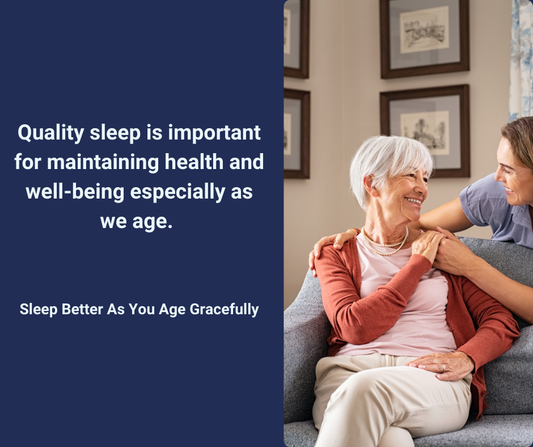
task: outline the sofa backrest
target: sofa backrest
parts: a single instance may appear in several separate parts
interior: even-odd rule
[[[510,278],[520,283],[533,288],[533,250],[513,243],[466,237],[461,239],[476,255],[482,258],[505,275]],[[529,326],[529,324],[515,316],[521,328]]]

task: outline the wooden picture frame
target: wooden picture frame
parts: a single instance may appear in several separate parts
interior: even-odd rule
[[[310,178],[310,92],[291,89],[284,89],[284,178],[291,178],[306,179]]]
[[[469,70],[469,0],[401,0],[380,0],[381,71],[381,78],[385,79]]]
[[[309,20],[310,0],[287,0],[284,5],[284,76],[300,78],[309,78]]]
[[[382,135],[391,135],[406,136],[422,142],[431,150],[435,163],[435,169],[432,178],[470,177],[470,131],[469,108],[469,85],[455,85],[442,87],[384,92],[380,92],[380,109],[381,131]]]

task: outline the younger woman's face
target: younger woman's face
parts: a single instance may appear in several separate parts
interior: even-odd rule
[[[533,171],[526,167],[519,165],[516,161],[510,144],[507,139],[502,138],[499,145],[497,153],[497,157],[499,165],[495,175],[495,179],[504,185],[507,196],[507,202],[513,206],[528,205],[533,206]]]

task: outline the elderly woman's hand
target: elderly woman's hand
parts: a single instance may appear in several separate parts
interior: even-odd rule
[[[435,259],[440,242],[445,236],[445,235],[436,231],[426,231],[419,236],[412,244],[412,254],[419,254],[425,257],[433,264]]]
[[[456,352],[443,354],[441,353],[435,353],[419,357],[405,366],[416,367],[432,372],[437,373],[436,378],[443,381],[454,381],[461,380],[469,374],[473,372],[475,365],[473,360],[466,354],[460,351],[454,351]]]

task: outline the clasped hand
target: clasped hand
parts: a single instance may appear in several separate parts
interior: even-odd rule
[[[476,263],[475,256],[469,248],[452,233],[437,226],[438,231],[446,237],[441,243],[438,250],[433,267],[458,276],[468,276],[468,269],[473,267]]]
[[[412,247],[412,255],[418,254],[425,257],[433,264],[436,256],[439,245],[442,239],[446,237],[444,234],[436,231],[427,231],[420,234],[420,236],[413,242]]]

